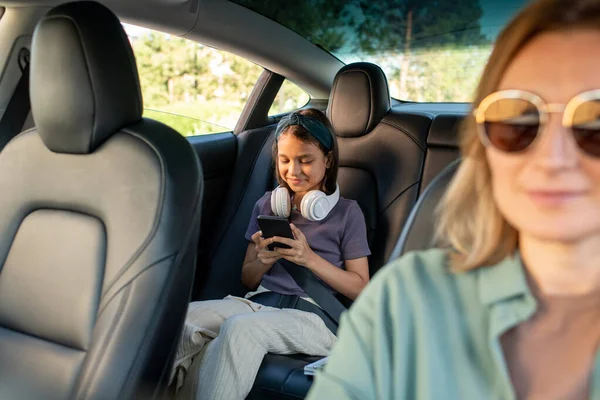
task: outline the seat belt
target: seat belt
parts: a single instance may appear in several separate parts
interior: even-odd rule
[[[19,55],[19,65],[22,73],[5,111],[0,121],[0,151],[4,148],[9,141],[21,132],[27,118],[31,109],[29,90],[29,51],[26,49],[22,49]]]
[[[294,280],[307,295],[314,300],[327,315],[339,325],[340,318],[342,313],[347,310],[341,302],[322,281],[321,281],[308,269],[291,262],[284,259],[277,260],[291,276]]]

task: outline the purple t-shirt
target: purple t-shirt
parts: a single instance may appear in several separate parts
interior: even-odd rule
[[[357,202],[340,197],[338,203],[322,221],[310,221],[304,218],[299,211],[293,210],[288,220],[303,232],[310,247],[318,255],[332,264],[340,268],[345,268],[344,261],[365,257],[371,255],[367,240],[366,227],[364,216]],[[277,261],[263,277],[261,284],[265,288],[277,293],[284,294],[298,295],[302,297],[308,297],[281,265]],[[260,230],[257,219],[258,215],[273,215],[270,202],[271,192],[269,191],[256,202],[245,237],[249,242],[253,234]]]

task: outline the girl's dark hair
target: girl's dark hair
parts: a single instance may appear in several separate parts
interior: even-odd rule
[[[314,137],[310,133],[307,129],[299,125],[292,125],[285,129],[283,133],[288,133],[293,135],[302,142],[316,145],[322,151],[325,156],[331,156],[331,166],[327,169],[321,186],[321,190],[328,195],[332,194],[336,189],[339,166],[339,155],[337,139],[333,131],[332,125],[324,113],[314,108],[309,108],[298,111],[298,114],[316,119],[322,123],[328,130],[332,136],[332,149],[329,151]],[[272,156],[275,166],[276,178],[279,184],[291,191],[290,187],[287,184],[280,176],[278,164],[278,141],[276,137],[272,147]]]

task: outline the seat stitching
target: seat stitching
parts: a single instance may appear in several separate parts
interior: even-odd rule
[[[102,293],[102,297],[106,294],[118,280],[131,266],[147,247],[157,233],[159,222],[163,212],[166,186],[165,179],[165,168],[164,159],[161,152],[157,149],[155,145],[146,138],[128,129],[123,129],[122,131],[134,137],[147,144],[156,154],[161,166],[161,181],[160,185],[161,187],[159,195],[159,206],[154,217],[153,225],[146,238],[132,256],[115,276],[109,284],[107,284],[106,288]]]
[[[407,238],[415,223],[418,214],[425,203],[428,196],[434,191],[437,184],[445,178],[447,174],[453,173],[456,167],[460,162],[460,158],[449,164],[425,186],[425,190],[421,194],[409,214],[406,221],[399,238],[393,249],[387,262],[389,262],[403,254]]]
[[[374,99],[374,90],[373,83],[369,74],[368,75],[365,71],[361,71],[366,75],[368,81],[369,87],[369,117],[367,121],[367,123],[365,127],[364,132],[367,133],[368,129],[371,125],[373,121],[374,117],[374,109],[373,105],[375,100]]]
[[[404,194],[409,190],[420,183],[421,179],[420,179],[415,182],[411,184],[403,190],[392,200],[385,206],[379,215],[379,216],[383,216],[389,207],[395,202]]]
[[[135,275],[131,279],[124,283],[122,287],[117,290],[110,298],[104,301],[104,299],[101,301],[102,305],[100,309],[98,310],[98,314],[97,319],[99,318],[106,308],[111,301],[129,285],[135,281],[138,277],[148,270],[166,260],[173,257],[178,253],[174,252],[148,265],[142,269]]]
[[[281,391],[283,392],[286,386],[294,373],[295,372],[300,370],[300,368],[294,368],[293,370],[289,371],[286,378],[283,383],[281,387]]]
[[[100,349],[96,364],[99,365],[103,359],[106,352],[107,346],[115,331],[115,327],[120,320],[129,297],[131,290],[131,286],[127,286],[127,287],[123,294],[123,297],[120,301],[117,311],[114,316],[107,334]],[[89,375],[88,381],[81,397],[82,398],[87,398],[93,381],[98,372],[99,368],[91,368],[91,372]],[[88,351],[85,358],[89,355]],[[85,360],[82,364],[85,365]]]
[[[17,333],[22,335],[40,340],[46,342],[68,349],[82,352],[86,352],[86,349],[70,346],[59,342],[52,339],[36,335],[19,329],[15,329],[14,327],[8,327],[4,325],[0,325],[0,328],[6,330]]]
[[[418,141],[412,134],[402,127],[392,122],[383,119],[379,122],[386,124],[395,128],[401,131],[402,132],[414,141],[416,145],[422,149],[424,151],[428,150],[421,144]]]
[[[299,397],[295,395],[287,393],[285,393],[281,390],[274,389],[264,386],[258,385],[253,386],[258,389],[272,393],[281,394],[282,394],[288,397],[285,398],[291,398],[301,400],[305,398],[303,397]]]
[[[176,257],[174,263],[178,265],[182,258],[186,255],[190,245],[190,243],[196,230],[194,222],[189,227],[188,231],[185,236],[182,247],[183,251],[180,251],[178,254],[174,253],[172,255]],[[198,190],[195,201],[194,209],[192,213],[191,221],[198,221],[197,223],[199,226],[202,207],[201,195],[204,190]],[[126,382],[131,382],[131,378],[129,377],[133,372],[133,370],[136,365],[140,365],[137,361],[141,352],[138,352],[138,355],[135,360],[131,365]],[[164,286],[167,292],[166,298],[169,298],[170,291],[175,290],[170,280],[168,284]],[[145,335],[140,345],[139,349],[142,349],[150,340],[149,335]],[[171,371],[167,368],[163,368],[163,372],[161,375],[161,382],[165,374]],[[175,278],[176,274],[169,274],[171,280]],[[159,306],[163,306],[162,302],[158,302],[157,310]],[[192,285],[190,284],[188,290],[192,291]],[[156,321],[150,321],[150,327]],[[171,351],[177,351],[176,347],[171,349]],[[163,294],[158,298],[163,299]],[[154,316],[159,315],[157,311]],[[195,275],[195,268],[192,269]]]

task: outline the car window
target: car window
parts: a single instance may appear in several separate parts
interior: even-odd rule
[[[310,96],[306,92],[289,80],[285,80],[280,89],[269,111],[269,115],[275,115],[285,113],[305,106],[310,101]]]
[[[470,102],[478,80],[499,32],[519,9],[525,5],[527,0],[376,0],[300,0],[286,3],[286,8],[275,7],[273,1],[255,0],[231,0],[285,26],[329,52],[345,63],[365,61],[377,64],[385,71],[389,81],[391,95],[397,99],[424,102]]]
[[[247,60],[236,55],[202,45],[192,41],[160,32],[124,24],[134,51],[139,72],[144,104],[144,116],[163,122],[186,136],[232,131],[238,120],[249,96],[263,69]]]

